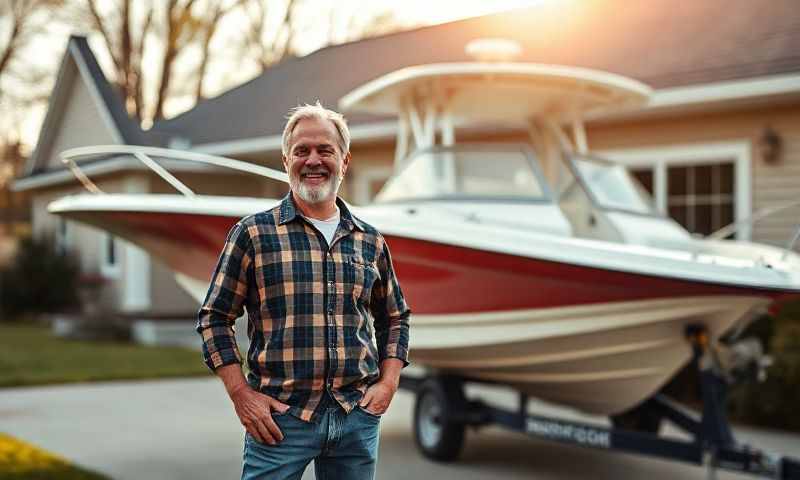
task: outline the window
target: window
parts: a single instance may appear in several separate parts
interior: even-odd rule
[[[584,157],[574,156],[573,162],[586,187],[599,205],[606,208],[631,211],[644,214],[654,214],[651,198],[633,181],[628,171],[621,165]]]
[[[377,198],[378,201],[389,201],[425,198],[452,198],[459,197],[482,198],[499,198],[540,201],[548,199],[548,194],[532,154],[524,149],[466,145],[458,148],[439,148],[417,153],[397,176],[390,179]]]
[[[734,169],[731,162],[710,165],[680,166],[668,167],[668,187],[667,202],[669,215],[684,226],[690,232],[708,235],[734,221],[733,173]]]
[[[54,241],[56,252],[61,255],[66,255],[69,250],[69,228],[67,220],[64,217],[58,216],[56,222],[57,222]]]
[[[710,234],[734,221],[734,164],[730,160],[718,163],[699,165],[679,165],[666,167],[667,178],[665,195],[668,215],[682,225],[689,232],[704,235]],[[633,168],[631,172],[647,191],[653,192],[653,168],[639,169]]]
[[[118,244],[115,237],[107,233],[103,233],[100,240],[100,270],[103,275],[109,277],[115,277],[119,275],[120,271],[119,253]]]
[[[707,235],[731,223],[744,220],[751,215],[751,196],[750,143],[745,141],[680,145],[604,152],[603,156],[625,165],[642,186],[652,194],[660,211],[670,216],[692,233]],[[739,239],[750,239],[751,227],[744,221],[741,227],[734,235]]]

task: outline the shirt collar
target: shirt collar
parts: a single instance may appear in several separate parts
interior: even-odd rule
[[[279,224],[283,225],[296,219],[300,215],[293,199],[291,191],[282,199],[280,206]],[[363,232],[366,230],[362,222],[352,215],[348,207],[344,201],[337,196],[336,203],[340,210],[341,220],[341,225],[346,229],[350,231],[355,227]]]

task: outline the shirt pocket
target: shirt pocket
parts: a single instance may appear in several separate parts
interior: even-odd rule
[[[371,295],[372,289],[375,282],[379,277],[378,271],[376,266],[357,255],[351,255],[344,264],[345,274],[345,291],[350,293],[354,301],[363,303],[367,303]]]

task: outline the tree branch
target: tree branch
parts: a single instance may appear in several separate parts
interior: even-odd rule
[[[94,26],[102,36],[108,51],[114,64],[118,76],[124,71],[121,64],[114,42],[105,26],[104,21],[97,8],[96,0],[87,0],[87,5],[89,9]],[[122,78],[118,78],[117,81],[121,86],[124,80]]]

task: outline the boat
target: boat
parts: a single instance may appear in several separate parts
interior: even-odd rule
[[[362,85],[340,100],[343,111],[398,116],[394,174],[370,206],[353,207],[353,213],[379,229],[388,240],[397,274],[412,311],[411,362],[428,370],[511,386],[528,395],[591,414],[615,415],[629,410],[657,393],[693,356],[685,336],[688,327],[704,325],[711,343],[742,329],[758,314],[800,297],[800,256],[790,249],[730,239],[694,237],[673,220],[656,211],[647,192],[620,166],[590,153],[583,122],[586,118],[636,108],[646,102],[652,90],[641,82],[615,74],[576,67],[485,60],[421,65],[395,71]],[[174,270],[178,282],[201,302],[228,229],[243,216],[274,207],[279,200],[197,195],[159,166],[155,159],[194,161],[246,171],[286,182],[285,173],[239,161],[191,152],[132,146],[98,146],[67,150],[61,156],[91,192],[62,198],[49,205],[50,212],[106,230],[139,246]],[[178,194],[103,194],[81,171],[77,159],[108,154],[136,156],[178,189]],[[490,128],[500,137],[508,128],[527,128],[530,142],[478,144],[462,141]]]

